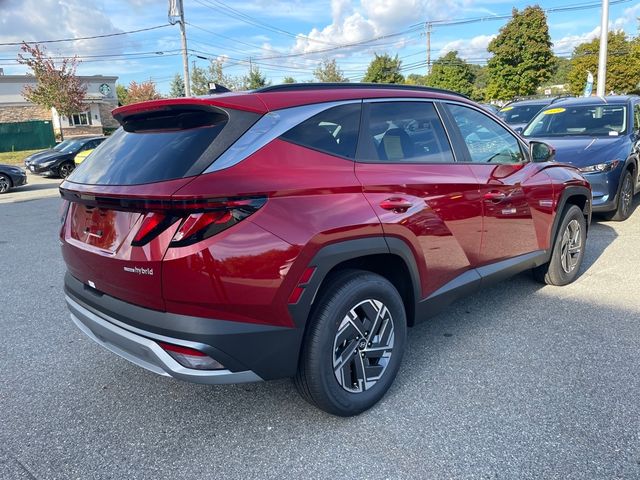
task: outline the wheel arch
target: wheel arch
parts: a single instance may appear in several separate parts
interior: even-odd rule
[[[419,299],[420,283],[418,271],[415,261],[407,244],[399,239],[376,236],[342,241],[325,246],[316,253],[308,265],[316,269],[311,279],[305,287],[305,291],[299,302],[288,307],[295,323],[299,328],[306,329],[307,325],[307,320],[311,315],[317,299],[324,288],[328,285],[332,275],[338,271],[348,269],[357,269],[378,274],[390,281],[396,288],[403,300],[405,307],[408,325],[412,326],[414,322],[416,303]]]
[[[590,189],[584,186],[567,186],[564,189],[559,198],[555,211],[555,215],[551,231],[550,244],[552,246],[562,219],[562,213],[568,205],[577,205],[582,211],[586,221],[588,231],[591,220],[591,203],[592,195]]]

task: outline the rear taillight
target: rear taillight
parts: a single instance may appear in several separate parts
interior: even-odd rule
[[[132,246],[144,246],[177,222],[181,222],[171,242],[169,247],[181,247],[190,245],[210,237],[238,223],[254,213],[266,203],[266,197],[219,198],[207,199],[147,199],[137,198],[103,197],[69,191],[61,188],[60,192],[67,205],[71,202],[78,203],[88,206],[120,211],[139,212],[145,215],[132,242]]]
[[[226,368],[222,364],[201,351],[187,347],[160,342],[158,342],[161,348],[171,356],[175,360],[183,366],[189,368],[203,370],[217,370]]]
[[[142,246],[146,244],[161,233],[178,220],[178,218],[172,216],[168,216],[161,213],[149,213],[144,218],[141,225],[132,242],[132,246]]]

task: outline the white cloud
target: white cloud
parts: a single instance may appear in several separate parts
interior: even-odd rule
[[[451,51],[457,51],[460,57],[464,59],[483,59],[488,58],[489,52],[486,51],[489,44],[496,36],[495,34],[492,35],[479,35],[469,39],[461,39],[453,41],[447,43],[441,48],[440,53],[441,56]]]
[[[433,19],[447,17],[458,11],[471,0],[454,0],[446,2],[435,0],[359,0],[356,5],[353,0],[331,0],[332,23],[322,28],[314,28],[305,36],[299,36],[293,48],[294,53],[308,52],[319,50],[338,44],[353,43],[399,31],[429,18]],[[396,49],[399,45],[393,45]]]

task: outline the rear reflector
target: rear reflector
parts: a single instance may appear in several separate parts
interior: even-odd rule
[[[159,346],[164,350],[175,360],[183,366],[189,368],[203,370],[217,370],[226,368],[222,364],[202,352],[195,349],[177,345],[170,344],[162,342],[158,342]]]

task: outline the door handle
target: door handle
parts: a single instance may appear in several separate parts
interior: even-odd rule
[[[483,197],[484,199],[495,203],[499,203],[500,202],[506,198],[506,194],[502,192],[498,191],[491,191],[486,193],[485,193]]]
[[[414,205],[411,202],[403,198],[397,197],[392,197],[384,200],[379,204],[382,209],[394,211],[396,213],[402,213],[406,211]]]

